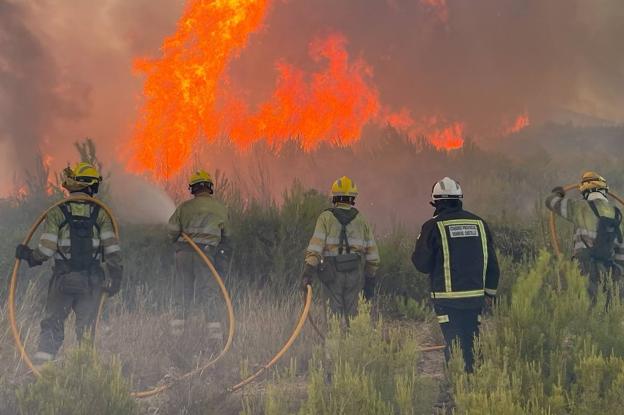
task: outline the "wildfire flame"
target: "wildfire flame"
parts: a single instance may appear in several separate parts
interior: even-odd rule
[[[517,116],[511,126],[510,126],[504,131],[505,135],[516,133],[530,125],[530,121],[529,116],[526,112]]]

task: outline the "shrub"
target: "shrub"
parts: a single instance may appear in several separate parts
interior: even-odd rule
[[[588,296],[585,277],[581,275],[574,262],[555,259],[543,251],[534,267],[524,271],[513,286],[511,302],[503,302],[497,309],[491,326],[481,337],[476,352],[484,357],[473,375],[464,374],[458,364],[452,364],[452,376],[457,407],[460,414],[485,413],[508,414],[524,413],[553,414],[580,414],[616,412],[621,400],[615,391],[621,390],[624,373],[624,327],[621,323],[624,318],[624,309],[618,297],[611,299],[607,308],[606,294],[601,293],[593,306]]]
[[[17,392],[18,405],[22,414],[61,415],[128,415],[138,413],[136,402],[130,395],[128,385],[122,375],[119,362],[114,360],[110,365],[104,365],[98,360],[95,350],[86,344],[69,353],[64,361],[57,365],[49,364],[42,369],[41,376],[32,384],[23,387]]]

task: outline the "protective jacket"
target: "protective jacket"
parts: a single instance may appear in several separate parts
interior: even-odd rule
[[[314,233],[307,247],[305,261],[308,265],[315,267],[319,265],[324,258],[336,257],[339,253],[340,239],[342,228],[341,224],[332,211],[326,210],[320,214],[316,224]],[[362,215],[349,205],[345,204],[337,204],[336,208],[349,213],[358,212],[346,227],[346,233],[350,252],[360,254],[365,262],[364,271],[366,275],[373,276],[379,266],[380,260],[378,249],[371,228]]]
[[[573,223],[575,227],[573,252],[574,250],[574,257],[581,259],[585,257],[586,251],[592,248],[597,237],[597,232],[599,219],[590,206],[590,201],[594,204],[600,216],[608,218],[614,218],[616,214],[616,210],[612,203],[608,201],[606,197],[597,192],[590,194],[589,200],[579,199],[572,199],[553,193],[547,197],[546,202],[547,208],[563,218]],[[620,270],[624,270],[624,241],[616,241],[614,247],[614,263]],[[621,233],[624,233],[624,224],[620,224]]]
[[[208,193],[199,193],[194,198],[184,202],[179,206],[169,220],[168,229],[170,237],[175,241],[184,242],[184,240],[181,236],[181,231],[190,236],[197,244],[203,245],[216,246],[220,244],[223,238],[228,236],[228,211],[226,206]]]
[[[91,243],[92,243],[93,262],[98,263],[102,261],[107,264],[111,273],[121,270],[121,248],[114,231],[111,218],[95,204],[86,202],[70,202],[52,210],[46,218],[38,247],[33,254],[36,259],[43,262],[50,258],[54,258],[60,265],[71,261],[72,251],[72,237],[68,215],[78,218],[84,218],[86,223],[95,211],[96,213],[93,224]],[[89,196],[83,193],[72,193],[72,196]]]
[[[487,225],[483,219],[459,207],[442,209],[438,214],[423,225],[411,260],[419,271],[430,275],[431,289],[431,297],[436,305],[464,309],[478,309],[482,307],[485,294],[495,296],[499,278],[499,267],[491,235]]]

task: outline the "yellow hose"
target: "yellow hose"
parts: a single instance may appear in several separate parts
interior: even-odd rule
[[[213,359],[202,366],[191,371],[175,379],[173,382],[150,389],[144,391],[132,392],[131,396],[141,399],[151,397],[159,394],[169,389],[176,383],[194,376],[204,371],[216,363],[225,355],[232,345],[235,331],[235,320],[233,308],[230,296],[220,275],[208,257],[187,234],[183,233],[181,235],[191,246],[207,265],[219,287],[226,304],[228,315],[229,329],[228,338],[224,347],[220,353]]]
[[[555,213],[551,211],[549,217],[549,226],[552,246],[554,251],[557,256],[561,256],[561,250],[558,238]],[[620,205],[624,206],[624,200],[615,193],[609,192],[608,196],[617,201]],[[578,188],[579,184],[572,184],[564,187],[565,192]]]
[[[21,358],[36,376],[40,376],[40,372],[33,364],[21,340],[20,332],[16,322],[15,303],[15,295],[17,287],[17,279],[21,261],[16,259],[14,265],[9,285],[8,306],[8,316],[12,334],[15,345],[19,352]],[[22,242],[23,245],[28,245],[37,229],[51,211],[61,205],[70,202],[89,202],[99,205],[108,215],[111,219],[115,233],[119,238],[119,226],[109,207],[100,200],[87,196],[73,196],[56,202],[37,218]],[[100,302],[100,312],[107,296],[103,293]]]
[[[278,362],[284,354],[288,351],[301,332],[308,316],[312,301],[312,288],[309,284],[307,288],[304,307],[294,330],[290,337],[276,355],[265,365],[255,373],[236,385],[228,389],[229,392],[233,392],[243,387],[252,382],[268,369]]]

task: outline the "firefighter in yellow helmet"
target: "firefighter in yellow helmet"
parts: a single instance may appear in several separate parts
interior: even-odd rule
[[[40,364],[53,359],[64,341],[64,323],[70,312],[74,311],[76,319],[76,334],[80,341],[87,332],[92,334],[102,291],[114,296],[120,290],[122,277],[121,249],[113,228],[112,220],[107,213],[94,203],[80,201],[63,204],[51,211],[46,218],[42,234],[37,248],[33,250],[25,245],[18,245],[16,257],[27,262],[31,267],[40,265],[46,260],[54,258],[53,274],[49,286],[44,318],[41,322],[38,350],[34,356],[34,364]],[[69,196],[93,196],[98,193],[102,178],[96,168],[91,164],[83,162],[64,170],[63,187],[69,191]],[[102,264],[108,270],[107,277]]]
[[[175,252],[176,274],[174,286],[174,301],[175,319],[170,322],[171,333],[176,336],[182,334],[185,320],[190,312],[192,303],[202,301],[200,290],[196,290],[196,286],[204,285],[209,277],[208,269],[192,248],[181,236],[182,232],[186,233],[207,255],[213,261],[220,274],[228,270],[230,251],[228,237],[228,209],[223,203],[214,197],[214,183],[211,175],[202,169],[192,174],[189,180],[188,186],[193,198],[184,202],[178,207],[169,220],[168,229],[170,237],[175,244]]]
[[[624,230],[621,211],[607,199],[609,189],[606,179],[596,172],[589,171],[582,174],[581,181],[578,188],[582,196],[580,200],[567,197],[565,190],[561,187],[555,187],[546,200],[546,207],[556,214],[573,223],[575,227],[573,251],[573,257],[577,260],[582,272],[589,278],[589,292],[593,299],[598,291],[599,287],[605,283],[605,279],[610,275],[616,280],[620,280],[624,270],[624,243],[623,236]]]
[[[318,275],[328,297],[331,311],[341,316],[346,321],[357,313],[357,306],[359,294],[363,288],[366,299],[372,299],[375,287],[375,274],[380,262],[379,252],[370,226],[359,211],[353,207],[358,193],[357,185],[349,178],[344,176],[334,182],[331,191],[333,207],[322,212],[317,221],[313,235],[306,250],[304,270],[302,277],[304,290]]]

